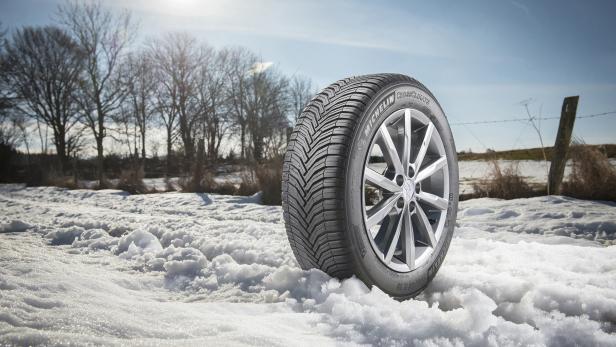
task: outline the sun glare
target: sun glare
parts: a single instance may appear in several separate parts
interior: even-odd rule
[[[224,5],[223,2],[215,0],[158,0],[149,4],[156,11],[166,15],[187,16],[214,15],[221,12]]]

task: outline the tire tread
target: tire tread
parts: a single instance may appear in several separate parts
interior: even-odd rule
[[[347,160],[352,140],[357,126],[366,108],[382,88],[392,83],[409,81],[419,83],[410,77],[399,74],[375,74],[352,77],[340,80],[325,88],[310,101],[303,110],[291,135],[283,164],[282,204],[287,235],[294,255],[302,269],[317,268],[334,277],[347,278],[355,274],[351,247],[349,240],[345,233],[350,232],[347,228],[344,197]]]

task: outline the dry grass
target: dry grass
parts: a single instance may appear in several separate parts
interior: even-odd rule
[[[254,165],[249,172],[245,172],[240,175],[242,181],[239,185],[229,182],[217,183],[213,171],[205,170],[191,176],[181,177],[177,183],[182,192],[203,193],[213,193],[225,195],[236,195],[249,196],[261,191],[261,200],[264,205],[281,205],[282,159],[276,159],[262,164]],[[143,183],[144,173],[143,168],[122,170],[117,185],[105,179],[102,186],[98,184],[91,189],[106,189],[110,188],[123,190],[132,194],[149,194],[157,191],[148,187]],[[50,185],[74,189],[84,188],[75,183],[74,178],[69,176],[62,176],[47,174],[40,178],[40,185]],[[165,191],[177,191],[174,185],[168,178],[165,182]]]
[[[491,161],[492,169],[487,178],[481,180],[473,185],[474,192],[473,197],[486,197],[506,199],[525,198],[538,195],[538,191],[533,190],[523,177],[519,175],[519,171],[517,165],[512,165],[503,169],[496,160]]]
[[[144,194],[153,192],[143,182],[144,175],[144,171],[142,167],[136,169],[122,170],[120,175],[119,180],[115,188],[128,192],[132,194]]]
[[[210,171],[205,171],[199,181],[195,181],[195,177],[184,177],[179,179],[178,183],[184,193],[185,192],[212,193],[226,195],[234,195],[238,194],[238,189],[235,184],[228,182],[218,183],[215,179],[215,175]]]
[[[601,200],[616,201],[616,169],[610,163],[606,155],[595,147],[588,146],[582,143],[575,143],[570,147],[569,154],[573,164],[572,169],[567,181],[563,182],[562,191],[564,195],[582,199]]]
[[[52,173],[48,175],[45,179],[45,185],[60,187],[70,189],[78,189],[82,188],[75,180],[73,176],[65,176]]]
[[[110,189],[115,189],[117,186],[113,184],[113,182],[105,177],[102,182],[96,181],[96,182],[92,187],[91,189],[95,190]]]
[[[164,192],[174,192],[177,190],[175,186],[171,180],[167,177],[165,177],[164,181],[165,185],[165,189]]]
[[[266,205],[281,205],[282,177],[282,159],[275,159],[265,164],[259,165],[255,170],[255,174],[259,187],[262,192],[262,197],[261,202]]]
[[[260,190],[254,172],[244,172],[240,175],[241,179],[241,182],[237,191],[238,195],[248,196],[252,195],[256,193]]]
[[[212,192],[215,193],[225,195],[236,195],[238,191],[238,189],[235,184],[228,182],[225,182],[221,183],[216,183]]]
[[[197,175],[198,177],[194,175],[190,177],[181,177],[178,181],[178,183],[181,188],[183,192],[209,193],[213,193],[216,188],[217,184],[214,178],[213,173],[209,171],[205,171],[202,175]]]

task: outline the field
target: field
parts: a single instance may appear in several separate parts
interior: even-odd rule
[[[500,151],[487,151],[483,153],[461,152],[458,153],[458,159],[461,161],[484,160],[516,160],[520,161],[533,160],[544,160],[543,153],[541,148],[528,148],[522,149]],[[612,144],[604,144],[600,145],[588,145],[588,146],[599,150],[609,158],[616,158],[616,145]],[[552,152],[552,147],[546,147],[545,150],[547,159],[550,160]]]
[[[0,185],[0,344],[43,344],[174,345],[181,344],[234,345],[348,345],[365,344],[388,345],[616,345],[616,204],[559,197],[543,197],[513,200],[476,199],[462,202],[452,245],[439,273],[424,293],[415,299],[399,302],[353,278],[341,281],[319,272],[298,269],[287,242],[280,207],[257,205],[258,196],[248,197],[178,193],[131,195],[115,190],[68,190],[50,187],[28,188],[18,185]]]

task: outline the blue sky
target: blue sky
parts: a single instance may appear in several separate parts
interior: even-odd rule
[[[416,77],[436,94],[451,122],[516,118],[526,116],[520,101],[532,98],[530,109],[534,115],[552,116],[559,115],[563,96],[580,95],[578,115],[616,111],[616,21],[612,17],[616,11],[616,2],[610,1],[430,1],[329,1],[141,0],[131,1],[109,0],[103,2],[114,8],[129,8],[140,23],[140,39],[154,37],[168,31],[187,31],[214,46],[243,45],[258,53],[264,61],[271,61],[288,74],[298,73],[311,77],[320,88],[345,76],[379,72],[400,72]],[[482,151],[486,148],[505,149],[538,146],[538,138],[527,123],[505,123],[488,125],[452,126],[458,149]],[[0,0],[0,22],[9,27],[50,23],[59,0]],[[590,143],[616,143],[616,116],[577,120],[573,134]],[[558,121],[550,120],[541,123],[545,143],[553,144]]]

